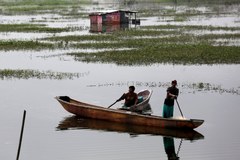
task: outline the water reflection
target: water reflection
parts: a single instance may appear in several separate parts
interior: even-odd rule
[[[122,30],[126,30],[130,28],[130,25],[128,24],[113,24],[115,25],[111,24],[113,25],[99,24],[91,24],[90,27],[90,32],[93,33],[109,33]]]
[[[71,116],[65,118],[61,121],[60,122],[56,128],[58,131],[65,130],[87,129],[98,131],[114,132],[121,133],[127,133],[131,135],[136,135],[134,136],[145,134],[143,135],[167,136],[165,137],[179,138],[189,140],[197,140],[205,138],[202,134],[194,130],[186,130],[166,129],[154,127],[138,126],[137,126],[126,124],[111,122],[101,120],[89,119],[85,119],[75,116]]]
[[[168,158],[168,160],[177,160],[179,159],[178,155],[175,151],[174,139],[171,137],[163,137],[164,148]],[[182,144],[181,142],[180,144]],[[180,150],[180,147],[179,148]]]

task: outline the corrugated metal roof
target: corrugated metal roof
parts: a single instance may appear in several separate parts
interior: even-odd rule
[[[116,12],[120,12],[133,13],[137,13],[137,11],[123,10],[101,10],[103,11],[98,11],[90,13],[89,15],[100,15],[112,13]]]

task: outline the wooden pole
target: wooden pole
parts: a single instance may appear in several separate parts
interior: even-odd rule
[[[181,114],[182,117],[184,117],[179,104],[176,98],[177,105]]]
[[[26,110],[24,110],[22,124],[20,136],[18,150],[17,156],[16,160],[20,159],[19,158],[21,147],[22,140],[24,128],[26,114]]]
[[[109,108],[118,102],[116,101],[107,108]]]

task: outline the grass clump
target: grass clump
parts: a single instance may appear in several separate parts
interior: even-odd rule
[[[240,47],[228,46],[229,47],[217,46],[212,46],[207,44],[189,45],[173,45],[168,45],[154,46],[151,48],[148,47],[140,49],[127,50],[117,51],[110,51],[91,53],[68,53],[76,58],[74,59],[86,62],[96,62],[111,63],[115,63],[121,65],[144,65],[142,64],[149,65],[155,63],[162,63],[185,64],[221,64],[236,63],[240,63]]]
[[[90,0],[80,0],[82,1],[76,0],[16,0],[14,1],[2,0],[0,3],[3,6],[18,6],[33,5],[46,6],[50,5],[54,6],[59,5],[72,5],[83,4],[90,3]]]
[[[66,14],[70,15],[68,16],[76,15],[76,8],[79,9],[81,9],[81,5],[90,3],[90,0],[80,0],[82,1],[76,0],[30,0],[10,1],[4,0],[0,2],[0,6],[2,6],[2,13],[6,15],[26,14],[35,14],[44,13],[42,14],[48,13],[52,13],[50,14],[56,13],[61,15]]]
[[[19,41],[12,40],[8,41],[0,41],[0,50],[33,50],[50,49],[54,49],[55,47],[55,45],[50,43],[42,43],[38,41]]]
[[[43,72],[36,70],[20,70],[22,69],[17,70],[7,69],[2,69],[4,70],[0,70],[0,79],[4,80],[15,79],[28,79],[32,78],[41,79],[50,79],[57,80],[68,79],[79,78],[80,76],[80,74],[78,73],[70,73],[62,72],[44,71]]]
[[[46,25],[42,24],[0,24],[0,32],[33,32],[50,33],[55,33],[68,31],[71,29],[67,28],[56,28],[46,27]]]
[[[231,34],[211,34],[195,35],[185,31],[189,30],[197,30],[210,29],[214,31],[222,30],[231,31],[237,30],[237,28],[202,26],[186,26],[170,25],[168,26],[154,26],[144,27],[134,30],[119,31],[109,34],[98,34],[74,36],[52,37],[45,40],[70,42],[70,47],[75,48],[80,48],[103,49],[107,49],[108,51],[92,53],[68,53],[71,55],[77,60],[88,62],[116,63],[122,65],[136,65],[158,63],[189,64],[223,64],[240,63],[240,46],[224,46],[220,44],[216,45],[215,39],[238,39],[240,34],[229,33]]]
[[[230,27],[214,26],[210,26],[194,25],[156,25],[152,26],[144,26],[140,28],[151,29],[180,29],[184,30],[182,29],[189,30],[210,30],[208,31],[218,30],[231,31],[240,30],[240,27]]]
[[[67,41],[65,42],[71,41],[75,42],[86,41],[109,41],[109,40],[113,41],[118,39],[119,38],[115,36],[110,34],[103,34],[101,35],[96,34],[92,35],[84,35],[76,36],[72,35],[68,36],[57,36],[43,39],[45,40],[56,41]]]

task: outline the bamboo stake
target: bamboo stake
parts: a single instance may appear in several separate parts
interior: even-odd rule
[[[22,126],[20,136],[18,149],[17,156],[16,160],[20,159],[19,158],[21,147],[23,134],[25,121],[26,114],[26,110],[25,109],[23,115]]]

